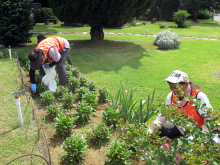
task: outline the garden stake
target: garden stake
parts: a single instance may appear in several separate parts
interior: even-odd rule
[[[11,46],[9,45],[8,51],[9,49],[9,53],[10,61],[12,59],[11,56]]]
[[[15,88],[15,92],[8,93],[11,94],[16,93],[15,100],[15,101],[17,108],[18,116],[20,124],[21,127],[23,123],[22,113],[21,112],[20,101],[20,97],[18,96],[18,92],[20,92],[24,91],[24,89],[20,91],[16,91],[16,90]]]

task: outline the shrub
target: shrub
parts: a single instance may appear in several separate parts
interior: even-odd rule
[[[46,91],[40,94],[40,96],[42,99],[42,104],[49,105],[53,103],[55,99],[55,98],[53,94],[53,92],[52,94],[49,90],[47,91]]]
[[[38,23],[44,22],[44,19],[54,19],[55,17],[55,15],[53,13],[51,8],[42,7],[42,8],[36,10],[34,14],[34,20],[37,24]]]
[[[30,42],[30,38],[33,34],[29,32],[33,29],[34,24],[30,13],[31,9],[31,2],[33,1],[25,0],[19,0],[21,1],[15,0],[11,0],[9,1],[1,1],[0,12],[1,17],[0,22],[0,43],[4,44],[6,46],[11,45],[15,45],[21,43],[26,43]]]
[[[99,102],[107,102],[108,96],[108,92],[106,88],[107,87],[102,87],[104,88],[100,88],[98,92],[99,92]]]
[[[75,92],[76,92],[76,89],[80,87],[80,80],[78,78],[74,77],[70,77],[68,83],[70,91]]]
[[[93,109],[92,105],[84,102],[78,102],[78,103],[74,105],[76,112],[76,116],[80,117],[78,118],[78,122],[79,121],[83,123],[84,124],[89,121],[90,121],[90,114],[92,113]]]
[[[95,89],[96,86],[94,81],[92,80],[90,81],[89,81],[87,85],[88,85],[88,89],[91,91],[96,92],[96,87]]]
[[[127,149],[125,142],[121,143],[116,140],[117,141],[113,141],[110,146],[106,149],[104,149],[107,153],[107,155],[106,155],[108,159],[107,162],[110,164],[121,165],[128,164],[129,160],[129,156],[131,155],[132,151]]]
[[[74,123],[77,118],[78,117],[68,117],[62,112],[60,113],[59,113],[55,119],[55,122],[56,132],[62,136],[67,136],[71,134],[71,132],[76,125],[74,125]]]
[[[190,14],[186,12],[188,11],[179,10],[178,11],[174,13],[173,21],[174,19],[174,21],[177,25],[177,27],[182,28],[187,28],[187,25],[186,20],[190,15]]]
[[[97,100],[97,96],[95,92],[86,91],[86,92],[82,97],[82,101],[90,104],[91,105],[93,106],[91,107],[95,107],[96,106],[98,101]]]
[[[46,107],[46,109],[47,113],[53,118],[55,118],[59,112],[61,108],[59,108],[61,107],[56,104],[52,104]]]
[[[63,106],[64,109],[67,109],[72,107],[75,100],[74,95],[70,92],[71,93],[67,93],[63,94],[63,95],[61,99]]]
[[[172,32],[169,30],[164,30],[166,31],[159,32],[156,36],[154,40],[154,44],[155,44],[161,49],[176,49],[178,48],[182,41],[178,39],[180,38],[178,36],[176,33]]]
[[[66,153],[68,154],[62,157],[64,159],[70,160],[69,161],[74,163],[78,162],[83,158],[84,154],[84,152],[88,151],[89,150],[86,145],[86,141],[84,137],[82,136],[84,135],[77,134],[77,136],[72,135],[72,136],[67,138],[63,143],[62,147]]]
[[[55,94],[56,98],[61,99],[64,94],[67,93],[67,89],[63,86],[59,86],[61,87],[57,87]]]
[[[116,111],[118,110],[111,107],[106,107],[106,108],[103,112],[103,109],[100,113],[103,115],[103,119],[102,117],[104,124],[105,122],[107,126],[113,125],[115,128],[117,123],[118,117],[119,116],[118,113]]]
[[[160,24],[159,27],[162,28],[167,28],[167,24],[168,23],[164,22]]]
[[[210,15],[209,11],[205,10],[200,10],[198,13],[198,17],[196,18],[201,19],[210,19],[211,17],[211,13]]]
[[[94,128],[87,131],[87,137],[89,141],[96,144],[100,146],[102,144],[105,142],[107,142],[110,138],[111,136],[110,131],[111,131],[113,126],[112,125],[108,127],[104,122],[103,124],[95,125]]]
[[[82,86],[86,86],[87,88],[88,84],[88,80],[85,76],[81,76],[80,78],[79,76],[80,84],[81,88]]]
[[[81,87],[77,89],[76,90],[77,94],[78,92],[77,98],[82,99],[82,96],[89,92],[89,89],[87,87],[83,86],[84,87]]]

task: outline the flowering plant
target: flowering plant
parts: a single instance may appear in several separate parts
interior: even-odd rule
[[[87,87],[83,86],[84,87],[81,87],[77,89],[76,90],[77,94],[78,93],[77,97],[78,99],[82,99],[82,96],[89,92],[89,89]]]
[[[61,107],[56,104],[52,104],[46,107],[47,114],[48,112],[49,114],[52,118],[55,118],[61,109]]]
[[[96,87],[95,89],[96,85],[95,87],[95,82],[91,80],[92,81],[89,81],[87,85],[88,85],[89,92],[90,91],[96,92]]]
[[[68,117],[62,112],[60,113],[59,113],[55,119],[55,122],[56,132],[62,136],[67,136],[71,134],[71,132],[76,125],[74,125],[75,120],[77,120],[77,117]]]
[[[106,107],[106,108],[103,112],[103,110],[100,112],[103,116],[103,118],[102,118],[104,122],[104,124],[105,122],[107,126],[114,125],[112,126],[116,127],[117,121],[119,116],[117,112],[116,111],[118,110],[111,107]]]
[[[108,159],[106,164],[119,164],[117,165],[128,164],[130,162],[129,158],[132,152],[132,151],[128,149],[125,142],[123,142],[121,143],[116,140],[117,141],[113,141],[110,146],[109,145],[107,149],[103,148],[107,153],[107,155],[106,155]]]
[[[106,88],[107,87],[102,87],[104,88],[100,88],[98,92],[99,94],[99,102],[106,102],[108,97],[108,92]]]
[[[57,87],[55,94],[56,98],[61,99],[61,98],[65,92],[66,93],[67,93],[67,89],[63,86],[58,86],[60,87]]]
[[[42,83],[37,85],[37,89],[39,93],[42,93],[49,90],[48,86],[46,85],[42,82]]]
[[[99,148],[101,144],[104,142],[108,141],[110,138],[111,137],[110,132],[111,131],[113,126],[112,125],[108,127],[104,122],[103,124],[95,125],[94,128],[87,131],[87,137],[89,140],[90,141],[93,143],[94,143],[99,145]]]
[[[79,70],[80,69],[75,68],[71,70],[71,75],[74,77],[79,78],[80,73]]]
[[[97,100],[97,96],[95,92],[85,91],[87,92],[83,95],[82,96],[82,101],[88,103],[94,107],[96,106],[98,101]]]
[[[80,80],[78,78],[74,77],[70,77],[69,80],[68,84],[69,86],[70,91],[75,92],[76,92],[76,89],[80,87]]]
[[[76,112],[76,116],[80,117],[77,119],[80,121],[84,124],[89,121],[90,121],[90,114],[92,113],[93,109],[92,105],[84,102],[77,102],[79,103],[75,104],[74,105]]]
[[[71,162],[76,163],[80,161],[83,157],[84,156],[84,152],[87,152],[89,150],[86,145],[86,141],[84,137],[82,136],[84,135],[77,134],[77,136],[72,135],[71,137],[67,137],[65,141],[63,143],[62,148],[63,148],[65,152],[66,150],[67,155],[66,155],[61,158],[69,160]]]
[[[67,109],[72,107],[75,100],[74,95],[70,92],[71,93],[66,93],[64,94],[63,92],[63,95],[61,99],[61,100],[63,104],[63,108],[66,109]]]
[[[85,76],[81,76],[79,77],[80,83],[81,88],[82,86],[86,86],[87,88],[88,84],[88,80]]]
[[[53,94],[53,92],[52,94],[49,90],[47,91],[46,91],[40,94],[40,96],[42,99],[42,104],[49,105],[53,103],[55,99],[55,98]]]

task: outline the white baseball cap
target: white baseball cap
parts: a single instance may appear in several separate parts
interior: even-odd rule
[[[187,74],[179,70],[176,70],[172,72],[169,76],[169,77],[164,80],[165,81],[171,82],[172,83],[187,82],[189,83],[189,78]]]

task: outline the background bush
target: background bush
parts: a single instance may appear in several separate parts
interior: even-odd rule
[[[200,10],[198,13],[198,19],[210,19],[211,18],[211,14],[206,10]]]
[[[166,30],[162,32],[160,32],[158,33],[154,40],[154,44],[155,44],[161,49],[174,49],[178,48],[181,43],[181,41],[176,33],[170,31],[170,30]]]
[[[178,11],[174,13],[173,19],[174,21],[177,25],[177,27],[182,28],[187,28],[187,25],[186,20],[190,15],[187,11],[179,10]]]
[[[33,19],[30,12],[31,10],[31,1],[27,0],[12,0],[8,1],[4,0],[2,2],[1,0],[0,11],[0,17],[1,15],[0,24],[0,44],[3,44],[8,47],[8,45],[15,45],[21,43],[26,43],[30,42],[31,33],[29,33],[32,28],[33,30],[34,22],[33,24]]]
[[[55,15],[53,13],[51,8],[41,7],[43,8],[41,8],[37,10],[36,11],[34,14],[34,20],[36,23],[40,23],[44,22],[45,19],[54,19],[55,17]]]

